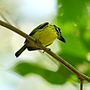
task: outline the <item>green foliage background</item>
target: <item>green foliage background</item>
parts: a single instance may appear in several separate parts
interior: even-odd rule
[[[90,8],[90,0],[57,0],[57,15],[54,22],[62,29],[62,33],[66,40],[66,42],[65,44],[58,42],[60,45],[61,51],[56,54],[60,55],[63,58],[68,62],[85,74],[89,76],[90,76],[90,61],[87,57],[90,52],[90,19],[90,10],[87,8]],[[35,64],[36,65],[26,62],[20,62],[19,64],[18,62],[14,68],[15,72],[23,76],[26,76],[28,74],[33,73],[37,74],[41,76],[49,82],[53,84],[64,84],[65,82],[74,80],[77,81],[77,80],[74,74],[69,71],[62,65],[60,65],[58,71],[54,72],[54,71],[47,70]]]

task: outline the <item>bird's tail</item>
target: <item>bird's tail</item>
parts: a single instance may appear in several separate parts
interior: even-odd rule
[[[27,48],[26,43],[22,48],[15,53],[16,58],[17,57]]]

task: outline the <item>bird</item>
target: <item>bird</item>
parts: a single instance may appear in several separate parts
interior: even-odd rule
[[[34,29],[32,31],[29,35],[30,36],[34,39],[40,41],[40,43],[46,47],[52,44],[56,38],[65,43],[66,42],[62,35],[61,30],[60,28],[53,24],[49,24],[49,22],[44,22],[46,23],[41,24]],[[22,52],[26,49],[30,50],[28,51],[41,50],[41,48],[34,43],[29,41],[26,39],[23,46],[22,45],[21,49],[18,50],[15,54],[16,57],[19,57]]]

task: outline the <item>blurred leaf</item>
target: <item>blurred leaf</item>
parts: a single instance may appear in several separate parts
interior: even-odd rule
[[[87,1],[83,0],[58,0],[58,5],[60,6],[61,4],[61,6],[58,10],[58,20],[61,20],[63,22],[72,21],[76,21],[74,22],[78,21],[79,18],[83,15],[84,11],[86,8],[86,3],[85,2]]]
[[[84,73],[90,77],[90,62],[87,70],[87,71]]]
[[[66,82],[67,81],[67,77],[71,75],[70,74],[69,72],[67,76],[66,72],[67,73],[66,71],[60,71],[60,70],[56,72],[55,72],[48,70],[45,69],[36,65],[26,62],[20,62],[16,64],[14,68],[14,71],[19,74],[23,76],[27,76],[25,75],[30,74],[32,73],[37,74],[41,76],[49,82],[53,84],[62,84]]]

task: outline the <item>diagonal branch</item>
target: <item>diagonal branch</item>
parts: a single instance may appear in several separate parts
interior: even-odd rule
[[[80,79],[85,80],[89,82],[90,82],[90,77],[87,76],[81,73],[75,68],[70,64],[59,56],[58,56],[55,54],[50,50],[47,50],[49,49],[45,47],[39,42],[35,42],[33,38],[20,30],[19,29],[15,27],[0,20],[0,25],[6,28],[7,28],[12,31],[15,32],[25,38],[29,41],[33,42],[43,50],[46,52],[58,61],[60,62],[68,69],[78,76]]]

